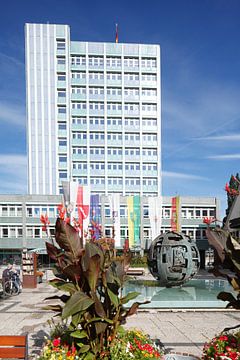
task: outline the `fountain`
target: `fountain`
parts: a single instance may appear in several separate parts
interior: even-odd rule
[[[182,233],[172,232],[168,232],[157,236],[151,245],[148,254],[148,265],[150,272],[158,281],[158,285],[168,287],[178,286],[183,284],[194,277],[198,272],[200,264],[200,257],[198,249],[194,240],[193,240],[188,236]]]

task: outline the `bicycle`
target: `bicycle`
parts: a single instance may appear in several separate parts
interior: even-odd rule
[[[8,296],[14,296],[19,294],[21,290],[20,285],[21,283],[18,275],[16,274],[11,274],[10,278],[4,282],[3,291],[4,289],[4,294]]]

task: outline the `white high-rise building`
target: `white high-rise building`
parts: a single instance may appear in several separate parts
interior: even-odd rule
[[[61,184],[62,180],[74,180],[83,185],[89,184],[93,193],[105,194],[117,192],[123,195],[138,194],[146,196],[159,196],[161,192],[161,103],[160,74],[160,45],[109,43],[100,43],[72,41],[70,35],[70,27],[66,25],[40,24],[25,24],[26,52],[27,119],[28,137],[28,194],[58,194],[62,192]]]

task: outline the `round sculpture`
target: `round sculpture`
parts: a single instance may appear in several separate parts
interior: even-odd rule
[[[200,255],[197,247],[195,241],[188,236],[182,233],[172,232],[167,232],[167,233],[159,235],[152,243],[149,249],[148,258],[148,266],[151,273],[159,282],[159,285],[169,287],[181,285],[189,280],[198,272],[200,264]]]

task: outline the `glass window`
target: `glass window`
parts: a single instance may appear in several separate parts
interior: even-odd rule
[[[2,229],[3,237],[8,237],[8,228],[4,228]]]
[[[27,217],[32,217],[33,215],[32,208],[28,207],[26,208],[27,212]]]

